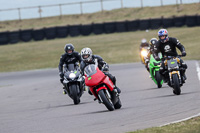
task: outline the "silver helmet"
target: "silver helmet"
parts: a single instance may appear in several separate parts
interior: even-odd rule
[[[92,58],[92,50],[89,48],[83,48],[81,51],[81,57],[83,61],[89,62]]]

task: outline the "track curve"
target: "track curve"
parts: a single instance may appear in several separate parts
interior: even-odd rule
[[[81,104],[77,105],[73,105],[73,101],[67,96],[62,94],[62,87],[59,82],[58,69],[49,69],[29,71],[5,73],[0,73],[0,132],[17,133],[37,132],[48,133],[56,133],[54,132],[64,133],[68,132],[73,133],[79,132],[84,133],[92,132],[93,133],[120,133],[161,125],[188,117],[200,113],[200,83],[198,79],[196,68],[195,61],[187,61],[188,67],[189,67],[186,73],[188,79],[182,88],[182,93],[178,96],[174,95],[171,88],[164,84],[163,87],[158,89],[151,79],[150,80],[149,75],[141,63],[110,65],[110,72],[117,77],[117,85],[121,88],[122,92],[121,94],[122,108],[111,112],[107,110],[105,106],[100,104],[96,101],[93,101],[93,96],[90,96],[86,91],[81,98]]]

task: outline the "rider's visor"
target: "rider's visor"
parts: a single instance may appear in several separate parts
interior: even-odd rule
[[[83,59],[87,59],[89,56],[89,54],[84,54],[82,55]]]

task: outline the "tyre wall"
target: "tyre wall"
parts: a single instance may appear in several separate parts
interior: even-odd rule
[[[157,29],[163,27],[163,28],[176,27],[189,26],[187,27],[200,26],[200,15],[195,15],[189,16],[183,15],[185,16],[177,16],[179,17],[174,16],[171,18],[163,18],[165,17],[140,20],[132,20],[117,22],[94,23],[90,24],[82,25],[73,25],[61,26],[53,27],[38,29],[29,29],[16,31],[12,31],[0,32],[0,45],[17,43],[21,41],[26,42],[33,40],[37,41],[45,39],[47,39],[64,38],[68,36],[75,37],[80,35],[87,36],[91,34],[106,34],[118,32],[122,32],[133,31],[151,29]]]

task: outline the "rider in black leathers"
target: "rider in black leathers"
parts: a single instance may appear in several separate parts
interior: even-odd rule
[[[77,67],[78,69],[79,65],[78,67],[78,61],[79,63],[81,62],[81,58],[80,53],[79,53],[75,51],[74,52],[74,48],[73,44],[66,44],[64,48],[65,52],[62,56],[61,54],[59,65],[58,66],[59,70],[60,82],[63,83],[64,77],[63,66],[64,65],[65,67],[64,68],[67,69],[68,69],[68,64],[74,64],[76,68]]]
[[[184,47],[177,39],[172,37],[168,37],[168,31],[165,29],[160,29],[158,32],[159,41],[156,44],[154,49],[155,53],[154,51],[155,56],[154,54],[156,60],[160,60],[158,56],[158,52],[161,52],[163,57],[166,56],[176,56],[178,55],[176,49],[176,47],[181,51],[182,55],[182,56],[186,56],[186,52]],[[168,74],[166,72],[164,61],[163,59],[161,62],[160,73],[163,78],[165,82],[167,82],[167,78]],[[182,77],[184,83],[186,79],[186,77],[185,72],[187,68],[187,65],[182,61],[184,60],[180,59],[181,67],[181,72],[180,70]]]
[[[114,89],[116,89],[118,93],[121,93],[121,91],[116,85],[116,80],[115,76],[111,75],[108,71],[109,71],[109,65],[102,59],[103,58],[97,55],[93,55],[92,52],[93,51],[89,48],[83,48],[81,51],[81,57],[82,59],[80,67],[82,72],[84,72],[84,68],[88,65],[91,64],[95,64],[95,59],[98,63],[99,70],[102,70],[106,76],[107,75],[110,78],[113,83],[114,83],[115,87]],[[91,94],[90,90],[89,93],[90,94]]]

